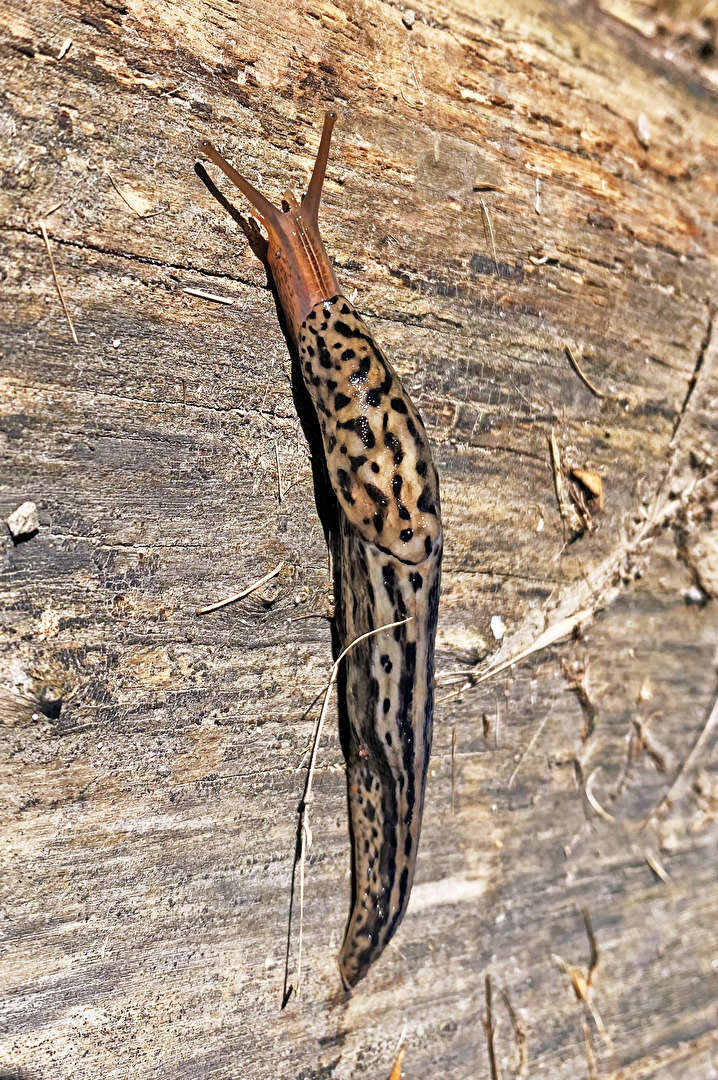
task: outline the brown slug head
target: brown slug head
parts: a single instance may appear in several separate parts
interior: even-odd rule
[[[250,202],[269,235],[267,259],[290,334],[296,344],[301,323],[317,303],[338,294],[338,285],[318,230],[318,211],[336,113],[328,111],[325,115],[321,138],[312,176],[306,194],[298,207],[289,191],[284,198],[290,208],[285,212],[274,205],[222,158],[209,140],[200,142],[200,150],[221,169]]]

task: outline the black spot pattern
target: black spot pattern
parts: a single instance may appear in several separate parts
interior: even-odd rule
[[[385,948],[403,917],[410,894],[418,845],[432,730],[433,702],[433,654],[442,543],[438,483],[422,421],[395,373],[373,341],[369,330],[345,297],[335,297],[316,307],[306,326],[319,326],[317,337],[307,334],[316,355],[312,356],[300,335],[301,369],[321,421],[329,475],[342,511],[336,552],[338,569],[337,628],[340,648],[355,642],[342,664],[348,734],[345,747],[352,842],[353,895],[351,912],[339,962],[345,986],[354,986]],[[389,623],[400,624],[357,642],[357,638]],[[331,380],[321,364],[324,354],[332,357]]]
[[[318,412],[324,418],[323,433],[329,474],[343,510],[361,535],[408,564],[421,562],[440,534],[438,484],[421,418],[404,390],[397,375],[374,342],[368,328],[347,299],[339,295],[317,305],[307,317],[306,326],[317,333],[312,345],[300,334],[299,347],[305,381]],[[324,369],[332,367],[331,379]]]
[[[350,729],[347,757],[347,777],[352,838],[353,890],[352,910],[339,962],[345,986],[354,986],[381,953],[399,925],[409,899],[418,846],[427,768],[431,744],[433,703],[433,644],[436,624],[441,548],[440,534],[430,557],[412,566],[367,541],[345,516],[341,525],[341,542],[338,556],[341,569],[337,625],[342,646],[358,639],[370,626],[379,626],[411,616],[411,620],[354,645],[345,659],[347,686],[352,688],[346,700]]]

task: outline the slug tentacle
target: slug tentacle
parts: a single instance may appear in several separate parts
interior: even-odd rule
[[[307,192],[299,207],[291,192],[286,192],[284,197],[289,209],[285,212],[275,206],[225,160],[210,142],[205,140],[200,145],[201,151],[220,168],[249,201],[269,234],[268,263],[291,336],[296,343],[298,326],[317,302],[339,292],[335,275],[318,231],[318,213],[333,127],[336,121],[336,113],[326,112],[317,158]]]
[[[338,534],[331,537],[336,556],[338,645],[342,649],[386,623],[402,623],[358,642],[345,656],[339,673],[352,845],[353,898],[339,965],[345,988],[354,987],[390,941],[406,909],[414,876],[432,734],[434,641],[437,621],[442,541],[438,479],[422,419],[352,303],[341,294],[318,231],[318,212],[335,115],[327,112],[314,169],[306,195],[299,205],[291,190],[283,195],[287,210],[278,209],[222,159],[209,142],[201,147],[249,200],[269,233],[268,261],[290,334],[298,350],[301,372],[319,420],[329,477],[339,508]]]

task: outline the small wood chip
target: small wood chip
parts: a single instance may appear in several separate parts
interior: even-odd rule
[[[596,502],[598,510],[602,510],[604,506],[603,483],[601,476],[596,472],[582,468],[576,467],[572,467],[570,471],[570,475],[581,483],[590,495]]]
[[[593,794],[592,790],[592,786],[600,767],[600,765],[591,772],[587,780],[584,791],[588,801],[597,814],[605,820],[611,822],[615,822],[616,818],[603,808]]]
[[[650,852],[646,851],[645,854],[645,858],[648,865],[655,875],[666,884],[670,883],[671,879],[670,876],[659,862]]]
[[[638,139],[642,147],[647,150],[650,146],[651,136],[650,125],[647,117],[645,113],[640,113],[636,125],[636,131]]]

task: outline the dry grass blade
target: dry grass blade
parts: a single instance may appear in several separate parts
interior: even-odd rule
[[[118,185],[111,173],[107,170],[104,170],[111,183],[115,191],[128,208],[140,219],[145,219],[154,217],[165,212],[168,207],[162,207],[155,209],[151,209],[151,204],[147,204],[147,209],[139,209],[135,203]],[[141,203],[146,203],[146,200],[142,197],[135,195],[135,199]]]
[[[481,199],[480,202],[483,216],[487,226],[492,248],[492,254],[495,266],[497,276],[499,276],[499,266],[493,228],[489,212],[484,199]]]
[[[451,746],[451,811],[452,817],[455,813],[455,777],[456,755],[457,736],[456,725],[453,725],[452,729]]]
[[[645,851],[645,858],[648,865],[655,875],[665,884],[669,884],[671,880],[670,876],[659,861],[649,852],[649,851]]]
[[[590,1027],[583,1021],[581,1025],[583,1035],[585,1052],[588,1069],[588,1080],[598,1080],[597,1063],[596,1055],[592,1045]]]
[[[451,675],[463,675],[471,678],[470,688],[474,688],[508,669],[537,652],[549,647],[574,632],[574,630],[593,615],[592,609],[584,609],[559,620],[544,631],[528,646],[513,656],[498,664],[478,677],[472,672],[452,672]],[[445,702],[466,691],[470,687],[462,686],[460,690],[444,697],[440,701]]]
[[[403,86],[400,86],[400,93],[403,100],[410,108],[423,109],[426,103],[425,96],[418,79],[418,77],[413,62],[410,64],[415,86],[419,96],[416,101],[412,101],[407,98],[404,92]]]
[[[507,989],[503,987],[501,995],[508,1012],[516,1040],[518,1056],[518,1080],[525,1080],[528,1073],[528,1050],[526,1030],[522,1021],[512,1004]]]
[[[276,576],[285,564],[281,561],[274,569],[243,590],[227,598],[201,609],[197,609],[195,614],[200,615],[216,611],[247,596]]]
[[[491,1080],[500,1080],[500,1075],[496,1058],[494,1038],[496,1027],[493,1015],[491,976],[488,973],[485,977],[485,987],[486,1015],[483,1021],[483,1026],[487,1041]]]
[[[221,304],[230,305],[234,305],[234,299],[222,296],[197,288],[189,287],[185,287],[182,291],[186,294]]]
[[[62,307],[75,344],[79,343],[71,317],[65,301],[57,273],[48,236],[44,222],[40,220],[39,225],[45,246],[49,259],[53,278],[60,301]]]
[[[566,487],[560,451],[553,428],[548,439],[549,443],[555,491],[560,514],[563,521],[568,525],[572,532],[577,530],[580,524],[577,514],[571,502]]]
[[[517,774],[523,762],[537,741],[547,722],[549,713],[540,722],[527,746],[516,765],[512,773],[508,782],[508,788],[511,789]]]
[[[567,964],[560,956],[553,954],[552,959],[558,968],[570,978],[576,998],[584,1005],[592,1018],[597,1029],[607,1046],[611,1046],[611,1041],[601,1017],[592,1001],[592,986],[599,961],[599,952],[588,909],[584,909],[582,913],[589,943],[590,952],[589,967],[587,972],[577,966]]]
[[[599,961],[599,955],[597,943],[593,929],[589,909],[585,907],[582,912],[590,949],[589,967],[587,981],[589,988],[592,984],[593,978],[597,970]]]
[[[274,446],[277,477],[278,501],[281,506],[283,498],[282,489],[282,478],[280,460],[278,450],[278,445],[275,439]]]
[[[593,783],[600,768],[600,765],[592,771],[587,780],[584,789],[586,798],[591,806],[600,817],[607,821],[612,822],[616,821],[615,817],[603,808],[594,795],[592,789]]]
[[[607,396],[595,386],[584,373],[579,364],[579,363],[570,346],[566,343],[565,351],[572,366],[579,377],[584,384],[593,394],[599,398],[604,398]]]
[[[718,726],[718,698],[716,698],[712,709],[701,733],[675,778],[669,790],[649,817],[648,821],[665,806],[670,806],[682,795],[687,783],[687,776]]]

